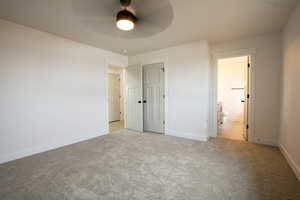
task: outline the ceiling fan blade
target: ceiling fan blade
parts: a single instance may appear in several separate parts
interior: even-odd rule
[[[81,21],[85,26],[89,27],[89,29],[102,34],[111,34],[111,33],[116,31],[117,28],[114,21],[110,19],[100,19],[92,18],[94,19],[88,18],[84,18],[86,19],[81,19]]]
[[[116,25],[115,21],[109,18],[105,19],[98,19],[84,18],[86,19],[81,19],[81,20],[85,26],[89,27],[89,29],[94,31],[95,32],[112,37],[119,38],[130,38],[131,34],[131,32],[122,31],[117,28]]]
[[[128,32],[119,30],[116,26],[116,24],[114,20],[108,19],[98,19],[92,18],[94,19],[88,18],[84,18],[86,19],[81,19],[81,22],[87,27],[91,30],[98,33],[112,37],[117,38],[122,38],[131,39],[141,37],[141,34],[146,34],[143,32],[141,32],[141,29],[136,29],[133,31]],[[147,35],[149,34],[148,32]]]
[[[167,9],[164,11],[169,12],[168,9],[172,9],[171,2],[170,4],[169,0],[133,0],[132,3],[131,7],[136,11],[137,15],[150,14],[154,12],[155,11],[165,9]]]
[[[121,8],[119,0],[72,0],[72,4],[74,11],[75,15],[79,17],[107,17],[109,16],[114,17]]]
[[[140,29],[144,32],[148,32],[149,34],[153,34],[161,32],[171,25],[172,22],[174,17],[173,10],[171,6],[168,1],[159,1],[155,8],[147,9],[144,13],[142,10],[146,9],[144,8],[138,8],[142,11],[138,13],[139,21],[137,22],[138,28],[136,29]]]

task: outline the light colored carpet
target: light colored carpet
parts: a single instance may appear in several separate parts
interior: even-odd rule
[[[300,184],[278,149],[270,147],[245,143],[246,142],[221,139],[214,139],[208,142],[201,142],[154,134],[141,134],[122,131],[118,133],[111,134],[94,139],[15,161],[0,166],[0,200],[123,200],[233,200],[300,200]]]

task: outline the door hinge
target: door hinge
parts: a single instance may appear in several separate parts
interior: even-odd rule
[[[247,129],[249,129],[249,125],[247,123],[246,128]]]
[[[163,125],[165,125],[165,121],[163,121]]]
[[[161,68],[162,71],[165,72],[165,68]]]
[[[165,99],[165,94],[163,94],[163,98]]]
[[[247,98],[249,99],[250,98],[250,94],[247,94]]]
[[[249,62],[248,64],[248,68],[250,68],[251,64]]]

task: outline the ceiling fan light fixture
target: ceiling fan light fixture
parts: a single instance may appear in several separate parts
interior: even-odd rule
[[[137,18],[130,12],[126,10],[121,10],[117,15],[117,20],[116,18],[117,23],[116,24],[119,29],[123,31],[129,31],[133,30],[135,26],[135,22],[137,21]]]
[[[130,31],[134,29],[134,23],[132,21],[128,20],[121,20],[117,21],[117,26],[120,30],[125,31]]]

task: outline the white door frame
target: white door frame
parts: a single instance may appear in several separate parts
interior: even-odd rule
[[[239,50],[233,51],[219,52],[215,52],[214,51],[212,60],[213,60],[212,66],[211,81],[212,79],[211,86],[212,90],[211,105],[211,125],[210,123],[211,128],[211,132],[210,136],[212,137],[216,137],[218,133],[217,112],[217,89],[218,81],[217,77],[218,71],[218,60],[226,58],[246,56],[250,56],[250,60],[251,66],[250,65],[249,83],[250,81],[249,90],[250,97],[249,102],[249,108],[248,115],[249,117],[248,122],[249,126],[248,133],[248,141],[251,142],[255,142],[255,122],[254,118],[255,104],[255,82],[256,54],[256,50],[254,49],[241,49]]]
[[[148,65],[162,63],[164,66],[164,71],[165,69],[164,76],[164,91],[165,95],[164,104],[164,114],[165,122],[164,131],[163,135],[167,135],[168,129],[168,80],[168,57],[161,57],[157,58],[149,59],[148,60],[146,59],[139,63],[143,69],[143,66]]]

